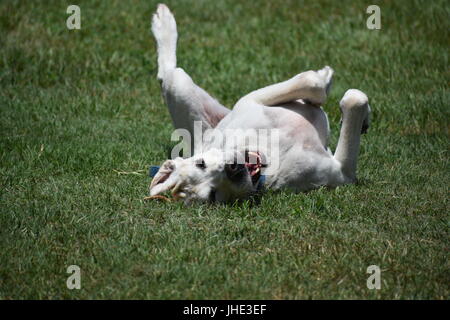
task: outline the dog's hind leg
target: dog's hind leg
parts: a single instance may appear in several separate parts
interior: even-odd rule
[[[277,105],[301,99],[313,105],[321,105],[325,102],[329,90],[331,86],[333,71],[330,67],[327,66],[322,69],[317,71],[309,71],[301,73],[286,81],[271,85],[252,92],[241,99],[251,99],[262,105],[269,106]]]
[[[153,16],[152,25],[152,31],[157,43],[158,61],[158,72],[157,76],[161,83],[163,95],[168,106],[175,129],[187,129],[191,134],[192,141],[194,141],[194,121],[200,121],[202,126],[202,130],[214,128],[218,123],[230,110],[223,106],[216,100],[210,96],[207,92],[195,84],[189,75],[182,69],[176,67],[176,56],[177,28],[175,19],[167,6],[159,4],[156,12]]]
[[[361,91],[354,89],[349,89],[339,103],[342,113],[342,125],[338,142],[334,157],[339,162],[342,173],[346,182],[355,182],[356,178],[357,160],[360,147],[360,141],[361,133],[364,133],[368,129],[370,113],[371,111],[368,102],[368,97]]]

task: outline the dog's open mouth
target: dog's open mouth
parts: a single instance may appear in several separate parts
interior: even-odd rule
[[[262,159],[262,157],[260,153],[256,151],[248,151],[248,149],[245,153],[245,166],[251,178],[253,185],[255,185],[259,180],[261,175],[261,171],[264,166]]]

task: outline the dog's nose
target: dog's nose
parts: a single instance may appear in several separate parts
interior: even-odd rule
[[[225,167],[225,171],[227,176],[230,180],[235,181],[240,180],[245,173],[246,171],[245,164],[231,163],[233,164],[226,164]]]

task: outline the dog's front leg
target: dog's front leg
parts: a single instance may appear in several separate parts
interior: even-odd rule
[[[163,4],[159,4],[157,10],[152,19],[152,31],[156,40],[158,56],[158,78],[161,82],[163,95],[168,106],[175,129],[187,129],[191,135],[191,141],[195,142],[194,131],[194,122],[199,120],[203,131],[209,128],[214,128],[218,123],[230,110],[221,105],[217,100],[213,98],[204,90],[195,84],[189,75],[182,69],[176,67],[176,57],[177,29],[176,22],[168,7]]]

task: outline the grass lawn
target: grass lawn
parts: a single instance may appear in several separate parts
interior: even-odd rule
[[[333,151],[336,145],[339,129],[339,100],[348,88],[359,88],[368,94],[373,112],[372,127],[363,138],[358,167],[359,184],[330,189],[321,189],[303,194],[268,192],[259,205],[198,205],[187,207],[179,203],[143,202],[149,186],[148,165],[161,163],[176,143],[169,140],[173,128],[156,79],[156,50],[150,31],[150,19],[157,1],[76,1],[81,9],[81,30],[66,29],[68,1],[20,1],[4,0],[0,4],[0,299],[132,299],[355,299],[448,299],[450,291],[449,238],[449,70],[450,6],[448,1],[194,1],[180,0],[167,2],[177,18],[179,34],[178,62],[197,82],[230,108],[246,92],[288,78],[299,72],[331,65],[335,70],[334,86],[325,107],[331,121]],[[381,9],[381,30],[366,29],[366,7],[377,3]],[[81,269],[81,290],[68,290],[66,267],[77,264]],[[381,290],[369,290],[366,285],[368,265],[381,267]]]

